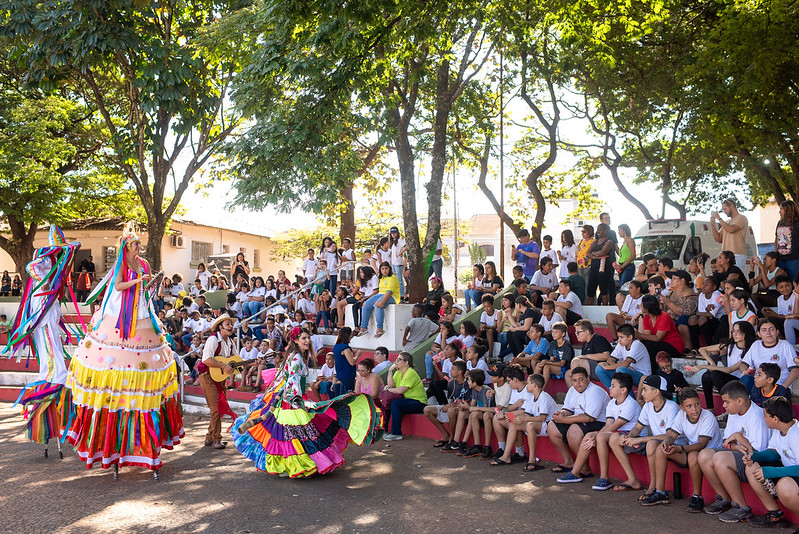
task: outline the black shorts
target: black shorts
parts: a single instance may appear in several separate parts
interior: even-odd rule
[[[589,432],[593,432],[601,430],[604,427],[605,423],[597,421],[595,421],[588,423],[554,423],[564,440],[570,426],[575,425],[579,427],[582,431],[583,435]]]
[[[738,451],[731,451],[723,447],[713,448],[714,451],[719,452],[729,452],[733,454],[735,461],[735,465],[738,476],[741,481],[746,482],[747,478],[745,468],[746,467],[743,461],[744,454]]]
[[[565,321],[569,327],[575,324],[578,320],[582,319],[582,317],[569,309],[566,309],[566,317],[564,317]]]

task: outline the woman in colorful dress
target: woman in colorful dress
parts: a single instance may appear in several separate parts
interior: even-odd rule
[[[37,250],[34,259],[26,267],[29,277],[18,311],[15,317],[6,352],[17,353],[26,347],[30,348],[30,356],[35,357],[39,365],[38,378],[24,387],[17,402],[22,405],[27,422],[26,437],[34,442],[45,445],[45,456],[47,456],[47,443],[52,438],[61,438],[61,428],[58,416],[58,400],[67,377],[67,372],[64,359],[65,355],[60,330],[67,331],[62,318],[60,301],[68,296],[74,302],[74,295],[67,291],[75,255],[81,244],[77,242],[67,243],[61,230],[55,226],[50,226],[49,245]],[[59,444],[59,457],[64,457],[61,453]]]
[[[117,478],[118,466],[139,466],[154,470],[156,480],[162,464],[160,453],[162,448],[172,449],[184,434],[179,398],[177,369],[161,325],[158,321],[145,286],[152,276],[149,264],[139,256],[141,249],[140,240],[131,229],[127,229],[120,240],[118,256],[112,269],[87,299],[87,303],[93,302],[107,287],[101,308],[94,316],[86,338],[78,347],[70,365],[62,408],[66,440],[73,444],[86,467],[91,468],[97,461],[104,469],[113,466]]]
[[[308,332],[296,326],[290,333],[286,360],[276,373],[265,393],[254,400],[249,413],[237,419],[232,430],[235,446],[243,454],[253,460],[257,469],[293,478],[330,473],[344,463],[343,453],[350,442],[370,445],[382,436],[382,414],[369,395],[348,393],[329,400],[316,403],[304,400],[308,371],[307,360],[311,353],[311,338]]]

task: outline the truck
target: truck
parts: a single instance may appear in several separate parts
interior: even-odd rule
[[[673,260],[675,269],[687,269],[691,259],[704,252],[709,255],[708,266],[711,260],[717,257],[722,250],[721,244],[714,240],[709,220],[659,219],[649,221],[638,230],[634,236],[637,256],[636,263],[639,263],[645,254],[652,253],[659,259],[666,256]],[[749,268],[752,257],[758,254],[758,249],[753,231],[750,225],[747,231],[745,243],[746,247],[747,265],[738,267],[746,273]]]

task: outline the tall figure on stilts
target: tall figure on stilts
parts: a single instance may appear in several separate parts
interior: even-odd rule
[[[58,415],[58,404],[67,375],[65,363],[65,351],[61,336],[61,330],[70,338],[62,317],[61,300],[68,299],[75,301],[69,282],[75,255],[80,246],[78,242],[67,243],[61,230],[55,226],[50,226],[49,245],[36,250],[33,260],[25,267],[29,276],[4,354],[10,352],[12,357],[29,348],[28,359],[35,357],[39,366],[39,373],[36,380],[26,385],[16,402],[24,408],[24,415],[27,419],[26,438],[45,446],[45,458],[48,454],[47,447],[50,438],[61,438],[61,427]],[[64,457],[58,440],[59,458]]]
[[[121,237],[116,261],[112,269],[88,297],[87,304],[91,304],[105,290],[102,306],[94,315],[86,337],[76,350],[69,369],[64,396],[63,411],[65,439],[75,447],[82,461],[90,468],[97,462],[104,468],[113,467],[116,480],[119,466],[138,466],[153,470],[156,480],[162,464],[160,453],[162,448],[172,449],[184,434],[179,398],[177,367],[154,309],[146,286],[153,276],[148,263],[140,257],[141,243],[130,225]]]

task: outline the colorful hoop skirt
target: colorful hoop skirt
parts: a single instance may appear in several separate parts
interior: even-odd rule
[[[369,395],[349,393],[320,403],[306,402],[304,409],[294,409],[283,397],[279,387],[256,398],[251,404],[249,413],[238,418],[233,425],[232,432],[236,448],[255,463],[256,468],[274,474],[286,473],[293,478],[330,473],[345,462],[343,454],[350,442],[360,445],[370,445],[382,436],[383,416]],[[248,420],[263,419],[240,434],[240,426]]]
[[[72,360],[62,398],[61,416],[66,440],[73,445],[89,469],[98,461],[104,469],[116,464],[123,466],[138,466],[157,471],[162,465],[160,454],[161,448],[172,449],[184,434],[179,398],[179,387],[176,367],[171,352],[163,337],[154,331],[150,318],[138,319],[134,338],[122,341],[113,317],[105,316],[96,331],[90,331],[78,347]]]

